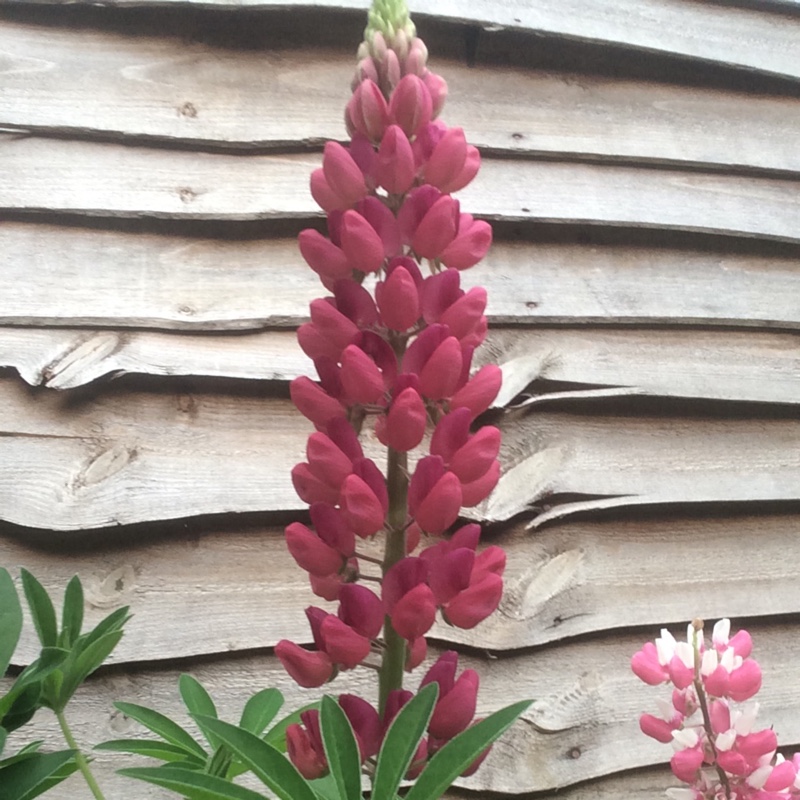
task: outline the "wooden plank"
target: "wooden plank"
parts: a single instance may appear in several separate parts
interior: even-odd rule
[[[767,617],[800,612],[800,596],[794,559],[785,555],[799,523],[797,515],[664,518],[564,524],[529,533],[521,522],[499,534],[485,534],[485,544],[501,545],[508,555],[504,598],[498,613],[468,632],[439,622],[430,634],[435,640],[498,653],[626,627],[676,624],[693,617]],[[168,535],[141,541],[128,537],[94,542],[79,548],[40,548],[20,538],[0,538],[0,562],[16,576],[20,567],[28,568],[59,599],[68,580],[77,573],[85,586],[87,625],[94,624],[117,607],[129,605],[134,616],[111,661],[116,664],[252,651],[274,646],[282,637],[310,645],[310,633],[304,610],[308,605],[330,606],[309,591],[307,576],[295,563],[285,547],[282,528],[255,528],[247,530],[227,529]],[[29,663],[38,651],[31,625],[15,655],[15,664]],[[738,556],[721,571],[717,568],[720,552],[735,552]],[[359,549],[379,558],[382,543],[361,543]],[[681,563],[680,575],[672,574],[663,564]],[[272,612],[256,625],[252,624],[266,607]],[[367,574],[375,574],[368,564],[361,564]]]
[[[794,55],[800,32],[800,23],[795,15],[709,3],[686,3],[679,0],[619,0],[612,5],[599,0],[537,0],[523,4],[501,0],[476,0],[467,6],[455,0],[418,0],[411,10],[416,16],[429,15],[450,22],[476,23],[488,31],[507,30],[529,34],[546,34],[608,46],[616,46],[704,61],[794,79],[800,78],[800,69]],[[112,0],[109,5],[120,7],[137,6],[190,6],[223,9],[251,8],[264,10],[294,8],[314,10],[344,9],[365,10],[362,0]],[[34,0],[31,4],[60,5],[68,0]]]
[[[299,324],[307,315],[309,302],[323,292],[315,274],[304,263],[293,239],[268,239],[237,241],[84,229],[76,227],[0,222],[0,325],[135,327],[199,331],[218,330],[241,331]],[[732,252],[600,245],[496,242],[481,266],[464,273],[465,285],[485,285],[489,294],[488,311],[493,323],[700,324],[800,328],[800,269],[797,258],[756,256]]]
[[[296,510],[302,508],[288,478],[291,467],[302,459],[309,425],[287,400],[250,396],[230,396],[176,389],[159,393],[108,392],[98,398],[73,401],[70,396],[26,390],[18,380],[0,381],[0,402],[6,411],[0,443],[0,513],[5,520],[21,525],[67,531],[207,514]],[[498,522],[535,507],[541,511],[553,494],[611,498],[616,505],[800,500],[800,425],[796,420],[718,419],[669,417],[627,417],[529,413],[522,419],[508,420],[502,458],[506,472],[492,497],[470,515]],[[374,441],[366,434],[367,450],[373,453]],[[561,513],[571,513],[571,505],[562,505]]]
[[[499,363],[504,371],[503,387],[494,406],[506,406],[521,394],[516,403],[535,403],[554,397],[552,381],[618,389],[629,394],[795,404],[800,402],[800,348],[796,334],[693,330],[596,329],[542,329],[536,330],[496,329],[476,354],[476,364]],[[238,379],[288,381],[300,375],[317,376],[312,363],[301,351],[292,330],[216,336],[139,331],[0,328],[0,367],[13,367],[29,385],[65,390],[123,374],[141,374],[168,377],[192,375]],[[537,388],[528,390],[534,380]]]
[[[159,37],[130,36],[114,32],[41,27],[0,20],[0,48],[9,64],[4,74],[4,97],[0,126],[62,134],[154,138],[179,143],[202,143],[247,148],[307,144],[344,137],[342,111],[354,65],[351,51],[278,49],[265,53],[229,49]],[[450,90],[445,118],[448,124],[463,126],[472,142],[482,148],[531,155],[552,155],[795,171],[800,171],[800,104],[795,98],[746,95],[706,88],[646,83],[588,75],[565,76],[500,67],[469,68],[457,62],[436,58],[433,66],[447,78]]]
[[[0,209],[18,212],[58,212],[107,217],[149,216],[176,219],[258,220],[305,217],[318,212],[307,187],[310,173],[320,162],[316,155],[259,155],[245,156],[169,151],[99,143],[6,136],[0,140]],[[800,186],[795,181],[588,164],[486,159],[479,177],[461,195],[464,209],[490,219],[611,225],[617,227],[669,229],[800,242],[797,221],[800,216]]]
[[[655,709],[657,698],[668,696],[666,688],[647,687],[633,676],[627,667],[632,654],[658,633],[657,629],[638,634],[620,634],[489,660],[462,655],[459,664],[477,670],[481,677],[478,712],[482,715],[529,696],[536,700],[510,734],[495,746],[483,768],[472,778],[458,781],[458,785],[477,791],[494,791],[515,794],[530,791],[550,791],[602,776],[668,761],[672,750],[640,734],[637,718],[640,712]],[[155,670],[151,667],[134,672],[114,672],[93,680],[87,690],[81,691],[67,713],[78,740],[92,744],[103,739],[141,735],[139,726],[111,709],[114,700],[144,703],[185,720],[177,693],[178,670]],[[764,677],[764,687],[760,693],[759,722],[765,727],[773,724],[780,743],[788,747],[800,743],[800,689],[791,671],[799,656],[794,626],[749,624]],[[206,661],[191,665],[192,674],[209,688],[223,719],[236,719],[247,695],[265,686],[276,685],[287,697],[287,708],[293,708],[321,694],[301,691],[291,684],[272,656],[254,656],[225,661]],[[364,669],[342,674],[328,689],[333,692],[356,692],[373,700],[374,677]],[[25,731],[30,736],[53,739],[54,721],[41,713]],[[122,764],[119,759],[98,753],[95,766],[104,777]],[[415,674],[411,687],[422,675]]]
[[[533,525],[589,509],[702,502],[773,501],[795,499],[800,483],[800,426],[793,421],[671,417],[624,417],[531,413],[504,426],[507,433],[501,453],[505,471],[494,493],[474,512],[477,519],[502,521],[529,509],[538,512]],[[558,495],[587,495],[587,501],[558,502]]]

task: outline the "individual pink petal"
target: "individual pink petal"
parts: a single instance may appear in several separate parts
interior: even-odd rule
[[[671,680],[677,689],[685,689],[693,683],[694,677],[694,672],[693,668],[686,665],[678,655],[674,655],[667,666]]]
[[[503,582],[502,577],[491,572],[479,582],[471,585],[459,594],[445,607],[444,612],[446,618],[449,623],[463,629],[471,629],[491,615],[498,607],[502,596]]]
[[[427,425],[427,412],[423,400],[415,389],[409,387],[400,393],[392,402],[387,414],[378,418],[376,422],[376,435],[381,443],[398,451],[404,452],[412,449],[420,444],[424,436]]]
[[[479,677],[474,670],[466,669],[455,682],[451,690],[438,698],[428,728],[429,733],[438,739],[449,740],[467,728],[474,717],[477,703],[477,694],[479,686]]]
[[[310,180],[310,189],[313,198],[322,209],[327,212],[342,208],[340,196],[330,187],[322,169],[320,168],[312,172]]]
[[[428,324],[440,322],[444,313],[466,293],[460,288],[460,272],[455,269],[447,269],[426,278],[420,292],[422,316]]]
[[[375,462],[367,458],[360,458],[353,461],[353,473],[363,480],[375,496],[384,514],[388,513],[389,504],[388,492],[385,478]]]
[[[408,505],[410,514],[414,517],[421,503],[440,479],[445,473],[444,461],[440,456],[433,455],[424,457],[418,461],[409,483],[408,496]]]
[[[471,577],[471,583],[480,580],[488,574],[494,574],[502,576],[505,570],[507,558],[506,553],[500,546],[491,545],[479,553],[476,557]]]
[[[384,384],[383,375],[373,360],[362,350],[354,345],[350,345],[342,352],[341,363],[341,377],[343,389],[348,399],[353,402],[367,405],[376,403],[384,396]]]
[[[370,639],[375,639],[379,634],[384,621],[384,610],[382,600],[369,589],[359,584],[347,584],[341,587],[339,595],[340,606],[338,610],[338,617],[357,632]]]
[[[762,673],[760,667],[755,661],[748,659],[737,669],[731,671],[729,681],[729,695],[735,702],[742,702],[752,697],[760,690],[762,682]]]
[[[397,214],[397,220],[403,243],[410,245],[417,228],[433,204],[443,196],[435,187],[425,184],[412,190],[407,196]]]
[[[367,194],[367,189],[362,171],[345,148],[337,142],[330,141],[325,144],[323,158],[323,170],[325,178],[330,188],[340,199],[339,209],[349,208],[361,199]]]
[[[399,126],[409,138],[414,137],[419,129],[430,122],[432,115],[432,100],[430,92],[424,82],[415,75],[408,74],[401,79],[392,93],[389,103],[389,113],[391,120]]]
[[[487,364],[478,371],[450,400],[450,411],[463,407],[468,408],[472,414],[473,418],[487,410],[499,392],[502,384],[502,370],[495,364]]]
[[[469,439],[469,429],[471,421],[471,415],[468,409],[462,408],[445,415],[438,421],[431,440],[430,449],[431,454],[440,456],[447,465],[457,451],[465,445]]]
[[[710,697],[726,697],[729,690],[729,674],[723,665],[718,665],[712,673],[703,677],[703,686]]]
[[[660,664],[657,650],[655,646],[652,642],[648,642],[631,658],[631,667],[636,676],[649,685],[658,685],[666,682],[669,678],[668,673],[664,666]]]
[[[286,640],[282,640],[275,646],[275,653],[286,671],[298,685],[304,688],[315,688],[323,685],[333,676],[334,670],[333,664],[327,654],[322,652],[312,652],[305,650],[293,642]]]
[[[463,353],[459,340],[451,336],[445,339],[434,351],[419,374],[421,387],[423,395],[434,400],[449,398],[456,390],[462,373],[463,361]]]
[[[413,588],[420,584],[425,582],[428,572],[428,566],[421,559],[413,557],[406,557],[395,563],[385,574],[381,589],[381,597],[387,614],[391,614],[397,602]]]
[[[292,556],[301,568],[314,575],[323,576],[338,572],[341,568],[344,560],[342,554],[322,541],[318,536],[303,524],[295,522],[287,526],[285,533],[287,546]]]
[[[322,277],[333,279],[345,278],[350,276],[352,269],[344,252],[331,241],[314,229],[305,229],[298,235],[298,243],[301,254],[312,269]]]
[[[691,748],[682,750],[674,754],[670,762],[671,769],[678,779],[687,783],[693,783],[697,776],[697,772],[701,767],[704,758],[702,750],[698,748]]]
[[[307,504],[316,503],[327,503],[333,505],[337,504],[339,499],[339,488],[330,485],[313,472],[307,463],[301,463],[293,467],[291,473],[291,479],[296,492],[302,501]]]
[[[356,209],[369,223],[378,235],[382,243],[385,257],[390,258],[399,257],[402,251],[401,233],[398,221],[392,211],[377,197],[369,196],[359,203]]]
[[[378,283],[376,287],[376,297],[382,320],[386,327],[399,332],[403,332],[415,325],[420,318],[420,306],[418,289],[412,276],[406,268],[399,266],[392,271],[385,281]]]
[[[426,182],[434,186],[444,193],[449,193],[448,189],[443,188],[454,181],[462,170],[466,161],[467,145],[463,129],[458,126],[447,130],[434,149],[426,163],[424,175]]]
[[[470,483],[479,479],[491,468],[499,452],[501,440],[501,434],[498,428],[491,426],[485,426],[478,431],[453,455],[448,464],[448,468],[455,473],[462,483]]]
[[[370,328],[378,323],[378,311],[372,296],[364,286],[354,280],[343,279],[336,282],[333,288],[337,310],[355,325],[356,330]],[[342,348],[352,342],[352,337],[342,344]]]
[[[492,243],[492,230],[490,224],[481,220],[473,220],[470,215],[463,214],[457,226],[457,235],[437,254],[443,264],[449,267],[462,270],[472,267],[485,257]]]
[[[423,76],[423,80],[430,94],[432,103],[432,119],[438,117],[444,105],[447,95],[447,85],[444,79],[440,76],[428,70]]]
[[[453,242],[458,231],[459,209],[459,203],[448,195],[442,195],[429,209],[416,228],[411,241],[412,248],[417,255],[424,258],[435,259],[439,258]],[[457,266],[449,263],[445,261],[446,266]],[[465,259],[453,259],[461,261]]]
[[[462,502],[462,494],[461,485],[456,476],[451,472],[446,472],[437,482],[417,507],[414,515],[417,523],[425,531],[435,535],[440,534],[456,521]]]
[[[380,718],[373,706],[361,697],[350,694],[343,694],[338,697],[338,702],[348,719],[351,725],[359,745],[360,755],[362,763],[367,759],[377,754],[381,746],[383,731]]]
[[[365,136],[373,142],[380,142],[389,123],[389,109],[383,94],[377,84],[371,80],[367,79],[362,81],[356,88],[351,99],[347,104],[346,117],[352,130]]]
[[[406,672],[410,672],[417,668],[425,659],[427,654],[427,642],[425,636],[421,636],[408,643],[406,654],[406,662],[404,668]]]
[[[435,350],[448,337],[449,332],[446,326],[434,324],[424,329],[420,335],[410,344],[403,357],[401,370],[405,373],[413,373],[419,375]]]
[[[462,168],[458,174],[453,176],[450,181],[441,184],[440,188],[443,192],[452,193],[459,191],[467,186],[475,177],[480,168],[481,160],[479,150],[473,146],[468,145],[466,151],[466,157]]]
[[[288,726],[286,730],[286,745],[288,757],[303,777],[309,780],[315,780],[325,775],[328,770],[328,765],[323,751],[319,752],[313,747],[310,737],[301,725],[295,723]]]
[[[734,650],[734,654],[744,659],[749,657],[752,651],[752,639],[749,633],[745,630],[739,630],[728,642],[728,646]]]
[[[468,508],[474,507],[487,498],[494,489],[499,481],[501,471],[500,462],[496,460],[490,466],[488,470],[478,479],[469,483],[462,484],[462,506]]]
[[[340,665],[346,669],[354,668],[366,658],[371,649],[371,644],[368,638],[358,633],[334,615],[328,615],[323,621],[321,627],[321,633],[324,649],[334,664]]]
[[[390,616],[393,629],[403,638],[410,641],[423,636],[429,631],[435,621],[436,609],[436,601],[432,591],[427,584],[420,583],[404,595],[395,603]]]
[[[353,473],[344,482],[341,495],[341,504],[346,520],[356,535],[362,538],[372,536],[384,526],[384,512],[380,502],[373,491],[363,479]]]
[[[475,552],[466,548],[458,548],[440,558],[431,561],[429,570],[428,583],[433,591],[438,605],[443,605],[449,602],[458,594],[469,586],[473,567],[475,560]]]
[[[771,792],[782,792],[792,786],[797,776],[797,772],[794,764],[790,761],[784,761],[775,765],[762,788],[766,791]]]
[[[383,242],[377,232],[363,216],[354,210],[349,210],[344,213],[341,225],[341,247],[347,258],[350,267],[363,273],[377,272],[383,264],[385,256]]]
[[[307,440],[306,454],[311,471],[321,480],[337,490],[337,495],[339,488],[344,480],[352,471],[352,461],[325,433],[315,432]]]
[[[674,729],[667,721],[649,714],[642,714],[639,720],[640,728],[644,734],[653,738],[662,743],[669,743],[673,741],[672,733]]]
[[[487,293],[484,287],[474,287],[453,303],[441,316],[439,321],[449,327],[452,335],[460,340],[469,335],[481,323],[487,303]]]
[[[384,135],[377,155],[375,172],[378,183],[388,192],[394,194],[402,194],[410,189],[415,179],[416,169],[412,148],[408,138],[401,128],[396,125],[390,125]]]

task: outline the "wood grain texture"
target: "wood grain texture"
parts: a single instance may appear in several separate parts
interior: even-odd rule
[[[476,355],[476,364],[497,363],[503,368],[503,387],[494,404],[499,408],[512,402],[533,404],[557,396],[553,388],[561,382],[620,391],[627,394],[795,404],[800,402],[800,344],[796,334],[694,330],[593,329],[494,329]],[[180,333],[78,329],[0,328],[0,367],[13,367],[29,385],[65,390],[128,373],[162,377],[203,376],[235,379],[288,381],[300,375],[317,378],[312,362],[303,354],[292,331],[273,330],[257,333],[211,336]]]
[[[63,212],[93,216],[126,218],[144,216],[178,219],[263,220],[307,217],[318,212],[308,190],[308,178],[320,158],[306,155],[232,155],[180,152],[88,142],[6,136],[0,139],[0,209],[18,212]],[[591,224],[652,229],[667,229],[799,241],[800,185],[794,181],[589,164],[485,159],[479,177],[459,195],[466,210],[489,219]]]
[[[558,645],[570,637],[628,627],[675,624],[696,616],[711,619],[726,615],[753,618],[795,613],[800,604],[794,559],[786,558],[787,543],[797,534],[797,516],[763,515],[575,522],[549,527],[531,534],[521,523],[483,538],[485,544],[501,545],[508,555],[504,598],[497,613],[471,631],[436,623],[431,639],[497,653],[550,643]],[[30,570],[58,599],[71,576],[78,573],[85,587],[87,624],[94,624],[117,607],[129,605],[134,616],[110,663],[155,661],[251,651],[274,646],[282,637],[310,645],[310,630],[303,610],[310,605],[336,608],[310,593],[307,577],[289,555],[279,527],[172,535],[144,542],[123,538],[74,549],[44,549],[19,538],[0,538],[0,562],[17,576],[20,566]],[[29,625],[15,657],[16,665],[34,659],[36,637]],[[737,553],[721,575],[718,566],[720,552]],[[381,541],[359,545],[362,551],[379,556]],[[663,568],[669,563],[681,563],[680,575]],[[367,575],[376,572],[367,564],[361,563]]]
[[[179,391],[108,393],[94,399],[76,400],[49,391],[27,391],[17,379],[0,382],[0,399],[6,411],[0,443],[0,513],[5,520],[21,525],[67,531],[208,514],[297,510],[303,508],[289,480],[290,467],[302,460],[309,426],[288,400]],[[505,473],[492,497],[468,515],[498,522],[530,509],[546,512],[553,495],[601,496],[614,506],[735,501],[783,501],[800,499],[800,423],[791,419],[729,419],[531,413],[504,423],[505,439],[501,456]],[[364,433],[367,452],[376,451],[371,433]],[[574,511],[570,503],[553,507],[562,515]]]
[[[800,68],[793,54],[800,32],[800,23],[795,15],[709,3],[688,3],[677,0],[620,0],[612,4],[597,0],[535,0],[523,4],[515,0],[476,0],[468,5],[452,0],[418,0],[411,9],[415,15],[430,15],[447,21],[475,23],[489,31],[505,28],[523,33],[555,35],[570,39],[683,57],[795,79],[800,78]],[[231,9],[244,7],[268,10],[277,8],[318,9],[334,10],[343,9],[365,10],[367,4],[361,0],[193,0],[112,0],[112,6],[192,6]],[[37,4],[58,5],[67,0],[32,0]]]
[[[0,50],[4,55],[4,100],[0,114],[0,126],[60,134],[154,138],[182,144],[214,144],[240,148],[308,145],[344,137],[342,112],[353,67],[352,48],[344,51],[278,49],[259,52],[229,49],[167,38],[130,36],[112,32],[47,28],[0,20]],[[723,168],[755,168],[797,172],[800,168],[800,104],[795,98],[746,95],[700,87],[675,86],[588,75],[559,75],[483,65],[479,70],[436,57],[430,64],[448,80],[449,96],[444,119],[451,125],[464,127],[471,142],[481,148],[522,154],[714,165]]]
[[[667,762],[671,749],[640,734],[637,719],[642,711],[655,709],[657,698],[666,696],[665,689],[645,686],[629,672],[629,657],[659,631],[653,630],[636,634],[624,633],[491,660],[461,655],[459,664],[477,670],[481,677],[478,714],[485,714],[522,698],[534,698],[534,703],[513,729],[493,750],[483,768],[472,778],[457,782],[474,790],[516,793],[552,790],[624,770]],[[112,709],[113,700],[140,702],[182,718],[176,687],[178,671],[147,669],[111,674],[95,680],[79,694],[68,713],[79,740],[91,744],[104,739],[139,735],[141,728]],[[764,727],[773,724],[781,744],[788,747],[800,743],[800,688],[791,673],[797,658],[796,627],[791,624],[753,625],[748,622],[764,677],[759,720]],[[320,695],[293,687],[272,656],[263,655],[195,664],[190,672],[209,688],[223,718],[235,719],[249,693],[273,684],[287,695],[289,709]],[[362,669],[343,674],[329,689],[335,692],[354,691],[373,700],[374,681]],[[55,727],[43,712],[28,731],[40,739]],[[104,776],[122,763],[116,758],[103,755],[95,763]],[[415,673],[412,688],[421,676]],[[673,627],[678,636],[683,626]]]
[[[171,235],[123,233],[62,226],[0,222],[0,325],[133,327],[209,331],[244,331],[299,324],[308,315],[308,303],[322,292],[316,276],[305,264],[293,239],[230,241]],[[517,323],[689,324],[800,328],[800,264],[796,258],[763,257],[730,252],[582,244],[519,243],[497,241],[479,267],[462,274],[466,286],[485,285],[489,295],[488,312],[493,323]]]

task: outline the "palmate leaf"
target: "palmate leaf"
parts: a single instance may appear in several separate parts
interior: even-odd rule
[[[174,765],[167,765],[158,767],[150,767],[128,768],[119,770],[119,774],[153,784],[173,791],[190,800],[267,800],[264,795],[230,782],[222,778],[188,770]]]
[[[338,788],[341,800],[361,800],[361,764],[358,744],[347,716],[335,700],[328,696],[324,696],[321,701],[320,716],[320,725],[325,752],[329,767]]]
[[[316,800],[316,795],[308,783],[300,774],[291,762],[280,752],[255,735],[241,728],[211,717],[196,718],[197,723],[207,726],[234,754],[257,777],[282,800]]]
[[[413,786],[405,796],[405,800],[438,800],[460,774],[493,742],[503,734],[530,705],[532,701],[522,701],[498,711],[459,734],[435,754]]]
[[[372,792],[375,798],[394,798],[430,721],[438,694],[438,683],[431,683],[420,690],[401,710],[394,719],[386,735],[378,757]]]
[[[4,676],[15,650],[21,633],[23,622],[22,611],[16,589],[10,574],[5,568],[0,568],[0,677]]]
[[[0,799],[5,800],[29,800],[40,795],[65,778],[76,768],[73,761],[74,751],[68,750],[48,754],[36,753],[28,754],[12,763],[7,762],[0,766]]]
[[[121,702],[115,702],[115,707],[127,716],[138,722],[148,729],[168,742],[182,749],[188,756],[201,759],[204,763],[209,755],[200,744],[194,740],[188,732],[174,721],[159,712],[136,704]]]

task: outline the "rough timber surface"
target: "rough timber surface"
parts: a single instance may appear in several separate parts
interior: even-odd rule
[[[7,62],[0,126],[64,136],[154,139],[186,147],[214,145],[247,149],[317,144],[344,136],[341,112],[354,65],[351,51],[276,49],[255,52],[197,43],[189,45],[170,37],[127,35],[121,32],[34,26],[0,20],[0,48]],[[447,123],[467,129],[471,143],[485,149],[522,155],[716,166],[723,169],[755,168],[788,172],[800,172],[800,102],[794,97],[762,96],[697,86],[670,85],[585,74],[567,75],[485,65],[477,69],[446,59],[434,58],[431,65],[448,80]]]
[[[769,12],[708,2],[684,2],[680,0],[618,0],[612,4],[598,0],[533,0],[524,4],[507,0],[476,0],[468,4],[451,0],[421,0],[412,4],[415,15],[428,15],[451,22],[476,24],[488,31],[506,28],[526,34],[543,34],[654,53],[671,55],[794,79],[800,78],[800,68],[794,55],[800,32],[800,22],[795,15]],[[116,6],[140,6],[171,5],[236,9],[244,7],[259,9],[337,10],[342,9],[364,10],[368,4],[363,0],[111,0],[106,4]],[[33,0],[32,4],[58,5],[68,0]]]
[[[301,510],[289,477],[291,468],[302,459],[310,424],[285,400],[254,395],[234,396],[175,387],[157,392],[116,391],[85,399],[26,389],[18,378],[0,381],[0,401],[7,412],[0,438],[0,516],[17,525],[67,531],[211,514]],[[501,456],[505,473],[492,497],[468,515],[500,522],[526,510],[571,513],[571,504],[544,509],[553,495],[601,496],[614,505],[800,500],[800,425],[795,419],[617,416],[610,414],[531,413],[503,424],[506,434]],[[367,436],[367,453],[375,446]]]
[[[150,233],[138,233],[30,223],[0,222],[0,325],[95,326],[112,329],[149,328],[195,331],[243,331],[296,325],[307,318],[309,302],[321,294],[318,279],[304,264],[294,239],[273,238],[239,241]],[[795,255],[775,256],[738,252],[729,245],[705,250],[601,244],[498,241],[478,268],[463,273],[465,285],[484,285],[489,293],[488,315],[493,323],[623,324],[716,325],[800,329],[800,259]]]
[[[482,770],[457,784],[478,791],[494,791],[515,794],[533,791],[545,792],[620,771],[663,763],[669,758],[670,749],[640,734],[637,719],[640,712],[653,709],[665,690],[644,685],[629,672],[629,657],[657,632],[627,633],[492,659],[461,655],[460,664],[477,670],[482,680],[478,714],[486,714],[521,698],[534,698],[534,703],[508,735],[496,745]],[[92,744],[102,739],[136,736],[141,729],[112,708],[114,699],[150,705],[169,715],[182,716],[176,686],[179,670],[155,670],[151,667],[132,672],[112,672],[93,681],[75,702],[69,719],[78,740]],[[791,624],[749,625],[764,674],[759,719],[773,724],[780,743],[789,746],[800,743],[800,685],[790,677],[798,656],[795,629]],[[249,694],[267,685],[275,685],[287,696],[289,709],[309,700],[309,694],[292,685],[273,656],[259,655],[194,664],[191,673],[209,689],[223,718],[234,719]],[[371,699],[374,682],[362,669],[340,675],[331,688],[338,692],[354,691]],[[42,711],[28,731],[39,738],[56,728]],[[118,758],[99,753],[95,763],[104,776],[122,764]],[[672,627],[679,636],[682,626]]]
[[[796,516],[763,514],[713,517],[664,516],[633,520],[570,522],[531,532],[520,522],[498,533],[484,535],[484,543],[502,546],[508,555],[505,595],[498,613],[473,630],[462,630],[439,622],[431,633],[433,640],[499,653],[627,627],[678,624],[689,618],[766,617],[793,613],[800,605],[794,560],[785,557],[786,545],[797,533]],[[282,527],[179,532],[141,540],[124,533],[71,549],[34,546],[21,537],[0,537],[0,561],[16,575],[21,565],[34,573],[55,598],[73,575],[79,574],[87,597],[87,624],[94,624],[117,607],[130,606],[134,619],[110,662],[158,661],[250,651],[271,647],[284,638],[310,645],[310,633],[304,610],[308,605],[329,605],[311,594],[306,576],[295,564],[285,546]],[[13,663],[20,665],[35,657],[35,635],[29,626]],[[722,576],[716,566],[721,552],[736,552]],[[380,544],[364,543],[359,549],[379,556]],[[667,563],[682,563],[679,576],[663,568]],[[374,570],[362,563],[367,575]]]
[[[153,217],[180,220],[264,220],[308,217],[319,212],[308,190],[308,176],[321,160],[315,155],[239,155],[169,151],[117,144],[45,139],[11,135],[0,139],[0,209],[20,213],[60,212],[93,217]],[[800,182],[763,178],[594,164],[485,159],[479,177],[458,196],[472,214],[496,220],[535,221],[689,231],[800,242]]]
[[[503,368],[503,386],[494,406],[542,402],[559,391],[562,383],[575,384],[574,391],[584,387],[617,391],[621,394],[800,404],[800,341],[797,334],[786,333],[689,330],[609,329],[589,328],[495,329],[478,352],[475,364],[496,363]],[[167,377],[192,376],[263,381],[287,381],[301,375],[317,378],[312,362],[302,352],[292,330],[210,336],[175,332],[0,327],[0,367],[13,367],[29,385],[65,390],[127,374]]]

